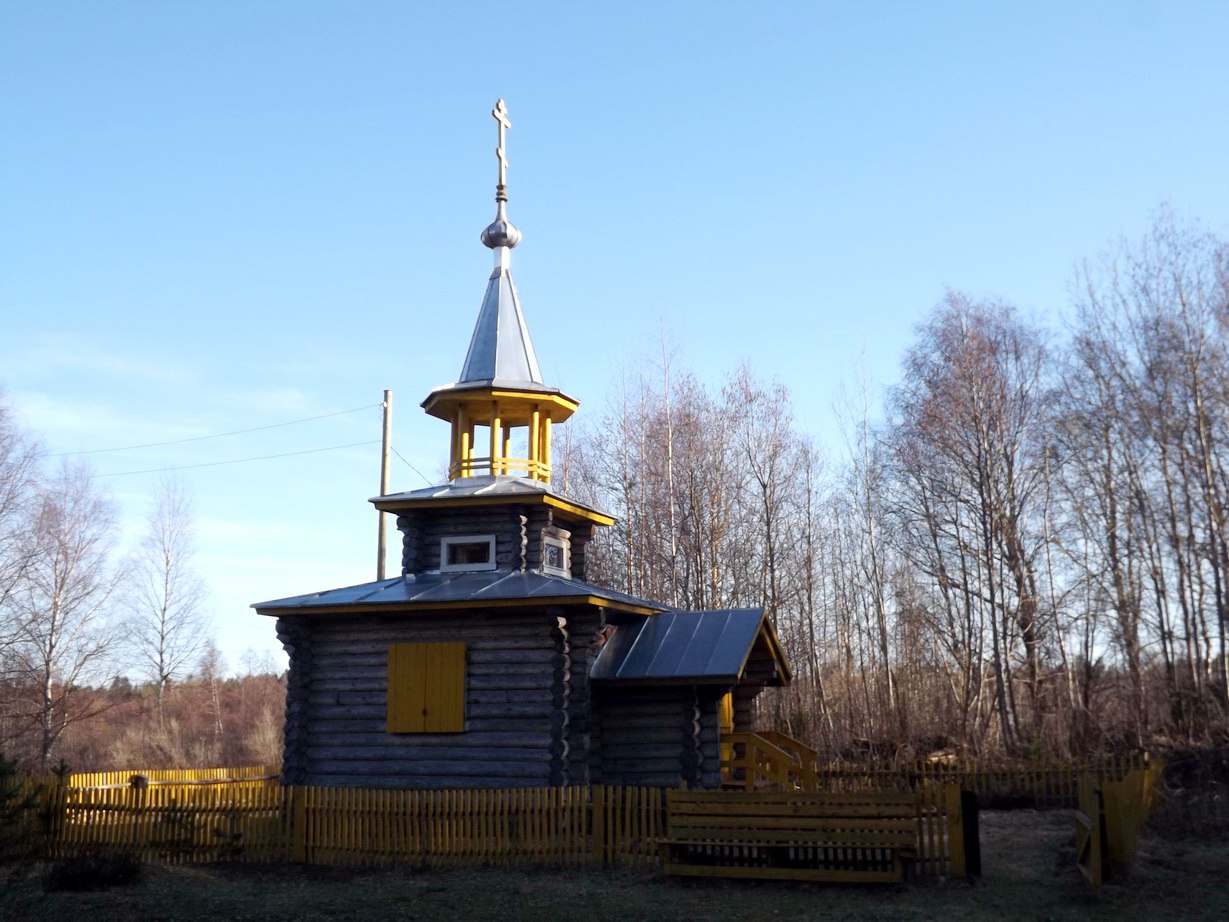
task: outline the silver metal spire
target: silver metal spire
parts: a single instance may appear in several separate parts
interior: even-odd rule
[[[544,385],[535,352],[510,273],[510,252],[521,240],[521,232],[507,220],[505,130],[511,126],[504,101],[500,98],[491,113],[498,123],[498,144],[496,151],[499,167],[499,179],[496,192],[497,214],[495,221],[482,232],[481,239],[485,246],[495,251],[495,263],[480,310],[458,384],[488,382],[506,386],[540,388]]]

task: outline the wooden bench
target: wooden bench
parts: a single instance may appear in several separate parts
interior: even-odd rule
[[[850,883],[902,881],[918,847],[918,806],[913,793],[873,792],[862,794],[836,794],[801,792],[769,793],[667,790],[665,835],[659,842],[664,873],[675,875],[738,877]]]

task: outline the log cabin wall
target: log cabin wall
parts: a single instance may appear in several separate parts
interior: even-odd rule
[[[358,614],[279,619],[278,631],[292,663],[288,682],[283,783],[355,787],[421,788],[555,786],[587,782],[590,759],[587,666],[603,639],[601,610],[580,606],[536,610],[466,612],[462,614]],[[388,650],[397,643],[460,642],[466,645],[464,733],[388,733]]]
[[[300,785],[305,783],[307,759],[307,718],[309,681],[311,669],[310,630],[302,619],[279,618],[276,623],[277,636],[288,656],[289,662],[285,709],[284,738],[281,783],[287,785]]]
[[[571,525],[571,567],[572,579],[584,581],[586,577],[586,551],[589,543],[596,533],[596,526],[590,523],[579,523]]]
[[[593,781],[602,783],[672,787],[684,782],[691,786],[711,788],[720,786],[718,715],[719,689],[691,686],[624,687],[606,686],[596,691],[593,712],[591,777]]]
[[[567,622],[571,637],[570,648],[570,681],[568,706],[568,750],[567,769],[571,784],[588,784],[593,782],[591,767],[593,760],[593,694],[589,679],[590,669],[607,638],[604,611],[594,608],[572,613]]]
[[[733,702],[734,732],[754,732],[757,728],[757,715],[756,700],[762,689],[758,686],[740,685],[733,688]]]
[[[417,510],[403,513],[397,518],[397,526],[403,535],[402,568],[406,574],[439,570],[442,538],[470,535],[495,535],[495,564],[498,569],[524,569],[526,546],[526,523],[520,507],[476,507],[470,508]]]
[[[550,507],[530,504],[522,505],[510,504],[502,507],[485,506],[407,510],[397,517],[396,524],[402,535],[402,573],[409,574],[439,570],[442,538],[464,535],[494,535],[496,539],[496,565],[499,569],[536,570],[542,568],[542,536],[547,529],[560,528],[570,533],[571,578],[583,582],[585,575],[586,547],[596,529],[591,523],[562,520]]]
[[[541,537],[543,530],[552,524],[551,509],[541,506],[523,508],[520,514],[524,515],[526,520],[526,543],[524,561],[524,568],[530,570],[539,570],[542,566],[542,544]]]

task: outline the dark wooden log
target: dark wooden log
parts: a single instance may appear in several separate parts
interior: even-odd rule
[[[502,750],[506,748],[532,748],[540,751],[544,749],[549,739],[549,729],[544,727],[532,732],[489,730],[480,733],[468,732],[462,735],[452,734],[417,734],[413,735],[385,734],[381,737],[375,737],[363,730],[336,730],[331,732],[316,745],[340,747],[350,750],[373,745],[379,746],[402,747],[409,745],[422,750],[432,750],[455,747],[461,744],[491,750]]]
[[[546,749],[540,746],[536,747],[517,748],[503,747],[499,749],[477,745],[469,746],[456,746],[451,747],[432,747],[427,760],[437,762],[452,761],[466,763],[496,762],[514,764],[549,762],[551,758]],[[318,768],[326,762],[350,763],[424,761],[423,754],[390,744],[383,746],[342,747],[328,746],[309,746],[307,752],[310,764]],[[385,765],[380,771],[388,770]]]

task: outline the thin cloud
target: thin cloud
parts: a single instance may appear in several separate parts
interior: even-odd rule
[[[165,385],[186,384],[194,377],[194,370],[179,356],[151,357],[147,355],[137,356],[105,349],[91,343],[77,341],[65,336],[46,336],[31,342],[26,342],[18,354],[6,356],[4,364],[12,379],[38,379],[70,373],[77,375],[99,375],[109,379]]]
[[[147,418],[124,414],[109,403],[58,398],[49,394],[35,391],[21,391],[11,393],[11,403],[27,426],[54,446],[62,446],[64,450],[86,450],[131,442],[182,439],[206,434],[199,427],[151,421]]]

